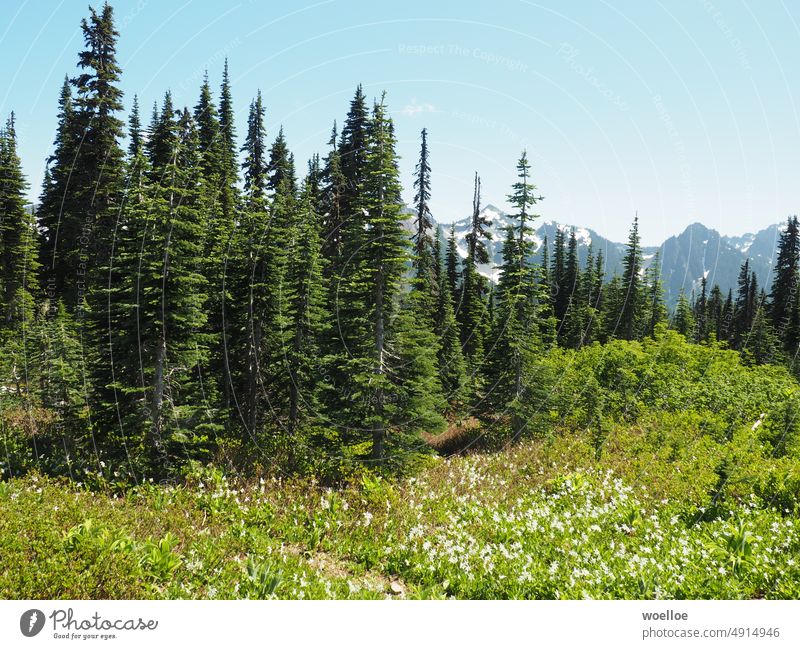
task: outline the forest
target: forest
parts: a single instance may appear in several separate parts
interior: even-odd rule
[[[466,257],[458,252],[453,229],[435,224],[429,207],[436,154],[422,129],[417,161],[400,161],[386,94],[370,99],[358,84],[343,121],[334,121],[327,148],[307,161],[296,161],[284,132],[266,133],[267,97],[252,97],[245,133],[237,134],[228,61],[217,91],[206,73],[193,107],[177,106],[168,90],[148,113],[136,96],[122,99],[113,8],[108,3],[81,22],[85,46],[57,95],[57,132],[37,202],[29,204],[12,112],[0,133],[0,513],[0,545],[20,571],[0,573],[0,593],[21,597],[37,592],[78,597],[336,597],[392,595],[480,597],[797,597],[798,570],[787,558],[800,550],[796,523],[800,482],[800,364],[800,226],[793,216],[782,233],[769,294],[745,262],[736,292],[705,285],[667,312],[657,261],[644,270],[637,217],[632,220],[622,273],[608,278],[601,249],[579,264],[575,232],[564,229],[537,251],[531,236],[542,196],[526,151],[509,163],[508,198],[514,221],[505,231],[499,281],[491,283],[477,268],[488,262],[479,173],[474,177]],[[14,540],[30,535],[38,539],[37,557],[63,547],[86,563],[64,564],[71,587],[25,571],[31,552]],[[402,203],[399,165],[414,164],[413,204]],[[30,515],[47,504],[58,529],[46,530]],[[282,534],[287,542],[321,554],[313,560],[274,544]],[[214,548],[197,535],[197,525],[216,525]],[[222,559],[233,556],[273,557],[239,566]],[[590,559],[568,558],[578,545],[598,552]],[[202,559],[222,567],[197,581]],[[678,558],[648,567],[647,552]],[[537,519],[549,530],[549,546],[534,534]],[[139,578],[114,580],[102,567]],[[347,556],[334,558],[346,532]],[[702,577],[709,561],[720,578]],[[110,504],[121,494],[125,512]]]
[[[252,99],[243,143],[237,144],[227,61],[217,100],[206,75],[194,108],[176,107],[167,91],[145,127],[137,98],[133,97],[125,130],[112,8],[107,4],[82,23],[86,49],[78,54],[79,76],[66,78],[58,96],[58,131],[37,205],[26,205],[26,180],[17,155],[13,113],[2,130],[2,250],[4,475],[18,475],[34,467],[51,474],[110,479],[174,478],[190,461],[218,461],[240,471],[267,466],[337,479],[357,466],[397,472],[427,450],[420,434],[435,435],[454,423],[477,419],[491,439],[517,439],[540,430],[554,380],[542,370],[542,358],[554,347],[575,349],[616,339],[641,340],[666,325],[698,343],[724,342],[754,363],[792,362],[800,333],[797,281],[800,239],[796,217],[782,235],[772,292],[765,296],[745,262],[736,296],[704,285],[692,303],[683,295],[671,317],[666,313],[656,262],[643,274],[637,221],[633,221],[622,273],[606,282],[602,249],[579,267],[574,234],[561,230],[536,265],[530,235],[540,197],[524,150],[509,181],[509,201],[517,211],[504,239],[501,278],[495,287],[475,267],[487,261],[479,177],[475,174],[471,230],[465,259],[430,216],[431,155],[424,129],[415,170],[413,206],[402,205],[393,125],[384,96],[369,102],[359,85],[340,130],[334,122],[328,149],[298,169],[282,130],[267,144],[264,98]]]

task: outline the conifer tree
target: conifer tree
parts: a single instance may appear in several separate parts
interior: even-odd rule
[[[548,288],[548,296],[550,293],[551,284],[550,269],[549,251],[548,244],[548,238],[545,234],[541,247],[541,260],[540,266],[542,270],[543,279]]]
[[[115,388],[137,404],[127,415],[124,433],[128,443],[142,449],[148,462],[159,475],[172,473],[180,461],[193,458],[202,459],[210,450],[219,427],[215,414],[216,396],[212,381],[208,381],[209,347],[206,307],[208,284],[203,272],[204,237],[208,220],[199,195],[201,167],[196,125],[189,111],[175,112],[168,92],[157,120],[153,127],[148,144],[151,183],[145,204],[132,204],[128,225],[140,238],[135,273],[126,272],[131,307],[128,325],[116,328],[111,333],[126,336],[137,332],[139,358],[129,361],[139,367],[120,367],[123,381]],[[121,339],[115,347],[122,348],[125,341]]]
[[[741,266],[737,285],[738,285],[736,298],[733,307],[733,320],[732,333],[733,343],[736,348],[739,349],[745,340],[752,325],[754,314],[754,305],[749,258]]]
[[[466,365],[461,347],[459,329],[454,310],[455,302],[447,272],[442,269],[440,261],[441,255],[441,231],[437,228],[435,250],[439,252],[435,255],[436,265],[440,270],[438,274],[438,291],[436,329],[439,341],[438,360],[439,379],[445,396],[450,403],[457,409],[463,404],[467,382]]]
[[[728,294],[723,306],[721,329],[721,339],[733,344],[734,331],[735,325],[735,308],[732,289],[729,289]]]
[[[251,102],[248,120],[248,130],[242,150],[246,155],[242,166],[244,173],[244,192],[247,210],[253,210],[264,209],[266,197],[268,172],[267,153],[265,149],[266,130],[264,125],[265,113],[260,90],[259,89],[256,99]]]
[[[695,328],[694,341],[700,343],[706,341],[708,337],[708,307],[707,280],[705,276],[701,280],[701,292],[695,303],[693,308],[695,323]]]
[[[582,305],[580,301],[580,271],[578,257],[576,233],[572,227],[568,243],[564,277],[564,288],[567,299],[566,310],[563,323],[559,332],[561,341],[565,346],[573,348],[579,347],[582,341],[582,331],[583,327],[582,316]]]
[[[322,382],[319,378],[325,365],[322,342],[331,325],[326,308],[327,292],[323,282],[323,259],[321,254],[320,219],[313,209],[313,189],[306,178],[299,206],[299,216],[294,231],[284,290],[287,308],[283,344],[289,380],[288,430],[290,437],[294,438],[300,426],[320,414]]]
[[[551,258],[550,279],[552,287],[551,291],[553,311],[557,321],[558,330],[561,331],[568,307],[569,301],[569,294],[566,284],[566,246],[564,230],[556,227],[553,248],[553,254]]]
[[[322,173],[323,195],[323,226],[322,230],[323,254],[326,260],[326,277],[335,276],[338,271],[343,248],[344,221],[345,217],[343,202],[347,184],[342,168],[341,159],[337,139],[337,127],[335,122],[328,142],[329,152],[325,159]]]
[[[279,191],[279,189],[287,194],[295,195],[297,191],[297,184],[294,159],[288,147],[282,126],[278,134],[270,149],[270,156],[268,164],[268,179],[267,186],[273,192]]]
[[[438,294],[438,270],[434,263],[432,246],[433,240],[430,232],[433,227],[433,222],[428,203],[431,195],[429,154],[427,142],[427,129],[421,131],[421,142],[420,157],[415,169],[413,186],[416,191],[414,199],[414,207],[415,211],[413,240],[414,244],[414,253],[413,262],[415,273],[415,287],[420,293],[420,315],[433,325],[436,319]]]
[[[228,61],[226,57],[224,64],[223,75],[220,89],[219,110],[219,129],[221,140],[219,148],[220,152],[218,161],[220,181],[220,213],[217,218],[218,222],[211,228],[217,236],[227,240],[235,214],[238,198],[236,186],[238,178],[238,166],[236,154],[236,133],[232,94],[230,82]]]
[[[0,129],[0,309],[0,374],[3,386],[0,396],[0,415],[5,421],[7,408],[14,409],[23,414],[28,423],[26,427],[28,434],[23,454],[33,450],[32,454],[38,462],[44,452],[39,435],[42,431],[35,413],[38,405],[36,386],[41,382],[41,364],[39,354],[39,327],[35,320],[35,296],[37,292],[39,267],[38,235],[33,216],[24,199],[27,184],[23,174],[17,148],[14,113],[10,114],[4,128]],[[4,433],[6,463],[10,460],[8,439]]]
[[[0,279],[2,314],[0,329],[6,328],[14,331],[16,335],[21,335],[24,329],[32,326],[34,318],[34,297],[38,292],[38,277],[40,269],[38,243],[38,235],[32,210],[26,205],[25,194],[28,186],[24,176],[17,150],[17,139],[13,112],[0,132]]]
[[[800,286],[800,226],[796,216],[788,219],[786,229],[782,232],[779,240],[770,301],[770,312],[772,325],[782,340],[786,351],[794,354],[800,342]]]
[[[339,142],[339,157],[342,173],[345,183],[341,201],[342,210],[348,222],[347,231],[357,229],[351,221],[358,220],[360,204],[357,203],[359,192],[365,179],[369,114],[365,96],[359,83],[353,98],[344,124]]]
[[[454,304],[454,308],[457,313],[460,308],[461,298],[458,281],[461,274],[460,262],[457,247],[455,231],[455,225],[451,225],[450,231],[447,239],[447,243],[445,255],[445,266],[444,271],[449,293],[453,296]]]
[[[691,307],[682,288],[680,289],[679,295],[674,318],[674,327],[677,332],[688,338],[694,335],[695,325],[694,319],[692,313]]]
[[[350,421],[362,421],[371,438],[370,458],[375,462],[384,462],[388,434],[399,421],[403,422],[391,440],[398,445],[405,435],[416,433],[423,426],[429,426],[436,417],[432,402],[442,399],[435,368],[435,360],[425,342],[425,328],[419,326],[409,309],[397,309],[401,292],[404,264],[409,259],[408,240],[403,230],[399,179],[393,127],[382,100],[375,104],[369,124],[362,194],[365,208],[363,218],[368,235],[352,256],[352,269],[341,280],[342,302],[348,306],[346,310],[340,309],[341,333],[348,355],[341,359],[352,397],[349,407]]]
[[[651,337],[655,336],[656,329],[659,324],[666,322],[667,318],[666,306],[664,302],[663,289],[661,278],[661,264],[660,251],[656,251],[652,261],[645,274],[645,282],[642,288],[644,292],[643,309],[643,313],[647,315],[645,335]]]
[[[221,163],[227,153],[224,149],[218,112],[214,102],[208,76],[207,70],[204,75],[199,98],[194,110],[194,119],[197,125],[199,149],[202,173],[210,187],[212,204],[217,203],[219,199],[218,195],[223,177],[223,171]]]
[[[64,297],[65,283],[69,277],[68,264],[71,260],[67,252],[74,250],[74,242],[78,237],[80,223],[73,191],[69,191],[77,149],[81,136],[75,112],[70,81],[66,77],[61,88],[58,105],[58,124],[53,153],[48,159],[48,164],[37,212],[39,228],[43,233],[43,239],[41,261],[45,277],[43,278],[48,295]]]
[[[776,335],[770,318],[765,307],[766,300],[762,293],[762,299],[757,299],[751,329],[748,334],[742,352],[745,362],[751,359],[755,364],[774,363],[781,363],[785,360],[781,350],[781,343]]]
[[[228,310],[231,336],[228,354],[231,374],[230,379],[235,416],[242,424],[245,440],[250,443],[262,432],[266,418],[265,412],[262,365],[268,366],[267,355],[270,349],[265,341],[274,331],[277,320],[275,298],[280,287],[279,260],[274,258],[275,251],[282,247],[272,245],[273,230],[268,195],[268,162],[264,121],[264,110],[260,92],[250,106],[247,135],[243,147],[244,203],[240,222],[234,233],[227,282],[230,287],[231,301]]]
[[[623,264],[622,286],[624,293],[619,316],[619,337],[628,340],[636,339],[639,329],[641,285],[640,272],[642,265],[640,242],[638,227],[638,213],[634,220],[629,237],[626,253]]]
[[[107,264],[110,247],[110,238],[120,205],[124,171],[123,164],[124,155],[119,145],[123,130],[123,122],[117,115],[123,108],[121,100],[123,94],[118,85],[122,73],[116,61],[116,43],[119,35],[114,26],[113,9],[106,2],[99,13],[90,7],[90,17],[81,24],[86,49],[79,54],[78,66],[83,70],[72,82],[76,90],[76,116],[83,135],[75,162],[75,170],[80,173],[75,188],[81,193],[80,202],[87,215],[91,215],[93,222],[93,257],[98,267],[103,268]]]
[[[516,223],[508,227],[503,248],[503,261],[498,289],[498,310],[488,363],[490,376],[493,384],[489,401],[510,412],[512,436],[519,436],[527,429],[528,414],[535,410],[536,404],[531,403],[530,382],[538,379],[533,377],[532,367],[542,347],[537,321],[540,315],[535,268],[533,264],[533,244],[529,235],[534,231],[530,225],[538,215],[532,213],[532,209],[543,198],[535,193],[536,187],[530,180],[530,167],[524,150],[517,164],[517,179],[508,198],[509,202],[515,209]]]
[[[463,261],[461,283],[460,306],[456,313],[461,326],[462,348],[470,366],[471,377],[475,385],[479,384],[478,368],[483,360],[485,338],[487,334],[488,315],[487,302],[487,282],[478,269],[478,264],[489,264],[489,256],[484,239],[491,238],[491,233],[487,231],[489,222],[481,212],[480,178],[476,172],[473,196],[473,208],[470,229],[466,236],[467,246],[467,258]]]
[[[718,284],[714,284],[710,293],[708,300],[707,315],[708,321],[709,335],[713,334],[715,341],[720,341],[725,340],[723,325],[723,318],[724,302],[721,290]]]

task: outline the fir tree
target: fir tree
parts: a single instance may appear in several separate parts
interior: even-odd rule
[[[656,329],[659,324],[666,322],[667,318],[666,306],[664,302],[663,289],[661,278],[661,264],[660,251],[656,251],[652,261],[645,274],[645,283],[643,287],[644,295],[643,303],[644,307],[643,311],[647,315],[645,335],[651,337],[655,337]]]
[[[198,189],[202,172],[196,126],[188,111],[175,112],[168,92],[148,144],[154,182],[143,205],[131,205],[129,226],[140,237],[136,273],[127,273],[132,306],[129,323],[115,332],[125,337],[135,331],[139,338],[138,381],[131,380],[137,369],[129,367],[123,374],[131,383],[116,386],[137,404],[129,413],[126,437],[142,448],[157,474],[172,473],[178,462],[188,458],[203,458],[212,446],[218,427],[214,413],[215,395],[212,382],[207,380],[209,361],[206,304],[208,297],[208,283],[202,272],[207,216],[203,210]],[[126,341],[120,340],[117,349]]]
[[[244,173],[244,191],[248,210],[256,210],[264,208],[266,197],[268,174],[268,165],[265,144],[266,130],[264,125],[265,111],[260,90],[258,93],[256,99],[251,102],[248,120],[248,130],[242,150],[246,155],[242,166]]]
[[[454,300],[447,272],[439,272],[436,330],[439,339],[438,366],[440,382],[447,399],[457,410],[466,397],[465,390],[467,383],[466,365],[461,347],[459,330],[454,309]],[[437,229],[436,242],[436,250],[441,250],[441,233]],[[437,267],[442,267],[438,261],[441,255],[436,254]]]
[[[58,105],[58,127],[54,144],[54,152],[49,158],[38,211],[39,227],[44,236],[41,260],[45,275],[46,290],[52,297],[64,295],[65,283],[69,278],[69,253],[78,237],[80,223],[73,191],[69,191],[77,149],[81,136],[77,122],[69,79],[65,78],[61,88]]]
[[[538,215],[532,213],[532,208],[543,198],[535,194],[536,187],[530,180],[530,167],[524,150],[517,164],[517,179],[508,198],[509,202],[515,209],[516,222],[508,227],[503,249],[503,261],[498,289],[498,310],[488,364],[493,384],[489,401],[510,412],[512,433],[516,438],[526,430],[528,415],[534,409],[528,383],[533,380],[532,366],[542,347],[538,328],[539,306],[536,277],[533,262],[533,244],[529,236],[533,231],[530,224]]]
[[[431,195],[429,153],[427,143],[427,130],[423,129],[421,133],[422,140],[419,161],[416,166],[413,185],[416,191],[414,202],[415,211],[413,240],[414,244],[414,254],[413,261],[415,272],[415,287],[420,293],[420,316],[433,325],[436,319],[438,292],[438,268],[434,265],[431,231],[433,222],[428,203]]]
[[[699,343],[707,340],[708,334],[708,306],[707,283],[705,275],[701,281],[701,290],[700,295],[695,302],[693,306],[693,313],[695,321],[695,329],[694,340]]]
[[[223,175],[220,163],[224,155],[219,118],[210,87],[207,70],[204,75],[199,98],[194,110],[194,119],[197,125],[198,135],[198,144],[201,158],[201,169],[204,177],[213,190],[212,195],[212,200],[215,204]]]
[[[329,152],[325,159],[322,177],[323,191],[323,227],[322,231],[323,245],[323,254],[327,262],[326,277],[335,276],[338,271],[343,249],[344,219],[343,203],[347,182],[343,172],[337,140],[337,129],[335,121],[328,144]]]
[[[559,332],[561,341],[565,346],[575,348],[580,347],[582,340],[582,305],[580,301],[580,272],[577,248],[577,241],[574,228],[570,232],[565,265],[564,282],[564,288],[567,298],[567,304],[563,323]]]
[[[32,325],[34,317],[34,297],[38,291],[38,276],[40,271],[38,235],[32,210],[28,208],[24,197],[28,186],[23,174],[18,154],[14,115],[13,112],[0,132],[0,279],[2,314],[0,329],[8,328],[20,335],[23,329]]]
[[[788,218],[786,229],[782,232],[778,245],[774,276],[770,298],[771,304],[770,310],[772,325],[784,343],[784,348],[793,354],[800,343],[800,300],[798,284],[800,280],[800,228],[797,217]]]
[[[713,334],[714,340],[719,341],[725,340],[723,320],[724,301],[722,297],[722,293],[718,284],[714,284],[709,295],[707,310],[708,328],[709,336]]]
[[[320,398],[322,383],[318,378],[325,365],[321,343],[330,327],[330,320],[326,309],[327,295],[322,276],[323,260],[321,254],[320,219],[313,209],[313,190],[307,178],[304,185],[299,206],[299,217],[293,238],[292,249],[286,275],[285,291],[287,310],[283,344],[290,385],[288,419],[288,432],[293,438],[303,423],[319,416],[321,407]]]
[[[447,239],[447,243],[445,255],[445,264],[444,273],[449,293],[453,296],[455,310],[458,311],[461,303],[458,279],[461,273],[460,263],[456,240],[455,230],[455,226],[451,225],[450,231]]]
[[[733,314],[732,336],[734,346],[738,349],[744,342],[752,325],[754,314],[754,304],[751,287],[751,274],[750,269],[749,258],[741,266],[737,285],[738,285],[736,298],[734,303]]]
[[[283,191],[294,195],[297,191],[297,183],[293,156],[289,150],[284,134],[283,128],[281,127],[277,136],[270,149],[270,156],[267,168],[268,172],[268,176],[267,187],[273,192],[277,192],[281,187]]]
[[[634,220],[629,237],[626,253],[623,263],[622,285],[624,294],[619,315],[619,336],[624,339],[631,340],[637,337],[640,324],[639,320],[640,314],[640,285],[641,281],[640,272],[642,265],[640,239],[638,229],[638,213]]]
[[[558,330],[561,331],[568,307],[569,301],[569,294],[566,281],[566,247],[564,230],[556,227],[553,249],[549,274],[552,288],[551,290],[553,311],[557,321]]]
[[[485,338],[487,333],[488,316],[487,307],[487,282],[479,272],[478,265],[489,263],[489,256],[484,239],[491,238],[491,233],[486,230],[490,223],[481,212],[480,179],[476,172],[473,196],[473,208],[470,229],[466,236],[467,244],[467,257],[463,262],[460,297],[460,306],[456,313],[461,326],[462,348],[469,363],[473,382],[479,383],[477,371],[483,359]]]
[[[695,325],[691,307],[682,288],[680,289],[679,295],[675,313],[673,326],[678,333],[688,338],[694,335]]]
[[[342,174],[345,182],[344,191],[341,198],[341,206],[346,219],[350,221],[358,219],[360,206],[357,202],[360,189],[365,179],[369,114],[364,93],[361,85],[359,84],[350,105],[339,142],[339,157]]]

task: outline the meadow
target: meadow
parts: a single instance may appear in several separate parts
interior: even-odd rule
[[[544,432],[514,444],[492,439],[488,427],[471,430],[482,439],[461,440],[467,451],[447,457],[432,455],[410,475],[392,478],[356,471],[340,484],[325,485],[312,478],[274,475],[228,477],[220,469],[194,464],[177,484],[90,487],[34,473],[0,482],[0,598],[570,598],[800,598],[800,510],[797,504],[800,471],[793,413],[798,384],[782,367],[746,365],[737,354],[712,345],[693,345],[669,331],[655,341],[615,343],[548,355],[548,362],[559,377],[539,425]],[[603,404],[602,422],[589,415],[598,398]]]

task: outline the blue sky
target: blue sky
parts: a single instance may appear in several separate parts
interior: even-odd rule
[[[434,216],[450,222],[470,211],[472,175],[476,169],[482,176],[484,202],[504,207],[519,151],[527,147],[540,193],[546,197],[539,207],[543,218],[590,227],[613,239],[624,240],[635,211],[639,212],[644,243],[656,243],[698,220],[728,235],[755,230],[799,211],[800,201],[800,4],[786,0],[763,2],[684,0],[680,2],[515,0],[480,2],[326,0],[213,2],[197,0],[119,0],[113,3],[120,33],[119,52],[127,107],[136,92],[146,111],[170,87],[177,102],[194,106],[204,69],[218,87],[225,55],[229,58],[240,137],[250,100],[260,87],[266,103],[269,137],[274,137],[281,123],[299,162],[324,149],[333,119],[342,120],[355,87],[360,81],[371,98],[385,90],[395,121],[408,200],[420,129],[428,127],[432,153]],[[0,116],[16,110],[24,166],[36,195],[54,134],[58,90],[65,73],[72,75],[81,42],[79,23],[87,11],[84,0],[4,0],[0,37]]]

